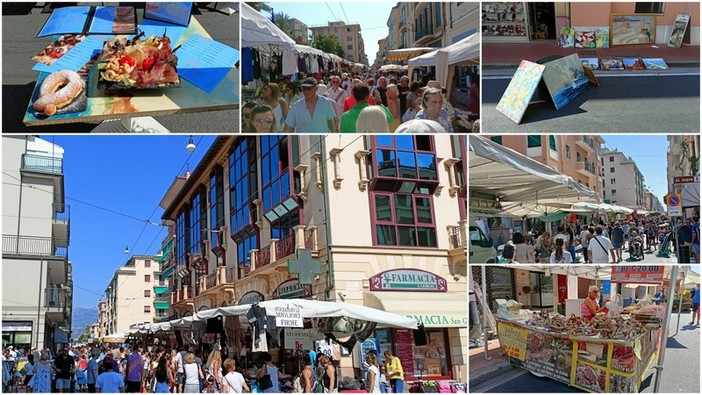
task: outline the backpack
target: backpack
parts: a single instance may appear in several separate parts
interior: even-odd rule
[[[294,379],[293,384],[293,393],[302,393],[305,391],[304,390],[301,385],[301,374]]]

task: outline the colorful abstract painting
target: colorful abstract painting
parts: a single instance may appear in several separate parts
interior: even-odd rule
[[[609,27],[602,27],[595,30],[595,40],[597,48],[610,48],[610,31]]]
[[[595,48],[596,43],[595,42],[595,32],[575,32],[575,48]]]
[[[522,60],[497,106],[497,110],[502,113],[515,123],[519,124],[540,81],[544,72],[545,66],[525,60]]]
[[[570,27],[565,27],[561,29],[559,40],[559,45],[564,48],[574,48],[574,29]]]
[[[557,110],[562,108],[580,94],[588,83],[588,80],[581,61],[577,54],[573,54],[568,56],[546,63],[543,78],[550,95],[552,98]]]

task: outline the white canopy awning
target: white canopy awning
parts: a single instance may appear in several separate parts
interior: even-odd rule
[[[387,72],[394,72],[403,71],[407,70],[407,66],[405,66],[394,64],[388,64],[381,66],[379,69],[382,73],[383,71]]]
[[[594,204],[596,203],[582,202],[577,203],[573,204],[573,208],[581,208],[588,209],[599,212],[608,212],[630,214],[635,210],[630,209],[626,207],[604,203]]]
[[[480,55],[480,43],[479,36],[477,33],[446,47],[432,51],[408,60],[408,65],[413,67],[424,66],[432,66],[436,67],[436,80],[440,82],[442,87],[447,87],[448,68],[452,65],[471,62],[477,63]]]
[[[329,57],[329,54],[325,53],[325,52],[315,48],[309,46],[297,44],[295,45],[296,49],[295,52],[324,56]]]
[[[681,192],[682,207],[700,207],[700,187],[699,183],[690,183],[685,186]]]
[[[296,43],[266,17],[245,3],[241,3],[241,29],[242,33],[241,37],[242,41],[241,43],[243,48],[249,47],[254,48],[270,45],[276,45],[286,50],[294,51]]]
[[[515,202],[537,203],[542,206],[550,206],[575,203],[579,201],[585,201],[596,202],[599,197],[596,192],[578,183],[572,178],[528,157],[481,136],[469,136],[469,174],[471,190],[493,195],[498,198],[502,207],[506,207]]]

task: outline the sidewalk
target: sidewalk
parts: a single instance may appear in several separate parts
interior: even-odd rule
[[[554,39],[549,41],[534,41],[526,43],[487,43],[482,45],[482,64],[484,68],[516,68],[522,59],[534,62],[540,59],[551,55],[565,56],[575,53],[580,57],[596,57],[600,58],[613,57],[628,57],[663,58],[670,67],[699,67],[700,61],[700,46],[684,46],[680,48],[671,48],[664,44],[660,44],[655,48],[649,45],[619,46],[608,48],[560,48]]]
[[[484,357],[484,347],[469,349],[469,368],[468,379],[469,393],[471,387],[473,388],[489,379],[512,370],[513,366],[506,361],[502,356],[502,352],[500,346],[499,341],[496,339],[488,342],[488,355],[491,359],[487,362]]]

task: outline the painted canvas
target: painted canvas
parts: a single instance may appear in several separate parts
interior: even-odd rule
[[[611,46],[624,45],[649,44],[655,44],[656,20],[656,14],[637,14],[625,15],[611,14],[611,27],[612,37]]]
[[[590,31],[586,32],[575,32],[575,48],[594,48],[596,43],[595,42],[595,33]]]
[[[668,44],[669,47],[680,48],[682,45],[682,41],[684,37],[690,18],[690,13],[679,13],[676,17]]]
[[[597,48],[610,48],[610,31],[609,27],[602,27],[595,30],[595,40]]]
[[[600,86],[600,84],[594,73],[594,70],[588,67],[584,67],[584,69],[586,77],[591,84],[596,86]]]
[[[626,69],[632,71],[638,71],[645,70],[646,68],[641,58],[623,58],[623,62],[625,66]]]
[[[597,58],[580,58],[582,64],[584,68],[597,69],[599,69],[599,59]]]
[[[643,62],[647,70],[666,70],[669,68],[666,62],[661,58],[645,58],[644,57]]]
[[[498,104],[497,110],[505,115],[514,122],[519,124],[536,89],[541,79],[544,72],[545,66],[522,59],[519,66]]]
[[[588,82],[583,66],[577,54],[573,54],[568,56],[546,63],[543,78],[550,95],[553,100],[557,110],[563,107],[581,93]]]
[[[615,58],[604,58],[600,60],[600,68],[603,70],[624,70],[624,65],[621,59]]]
[[[574,29],[570,27],[565,27],[561,29],[561,31],[559,39],[559,45],[564,48],[573,48],[574,46]]]

